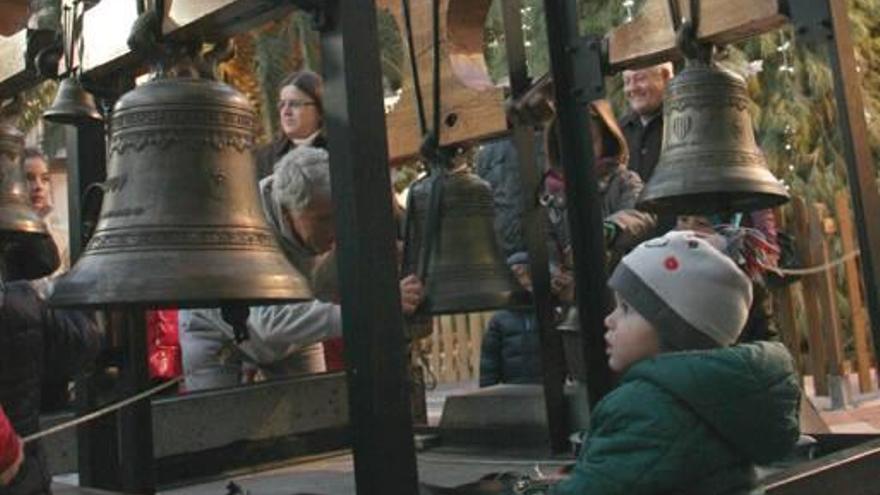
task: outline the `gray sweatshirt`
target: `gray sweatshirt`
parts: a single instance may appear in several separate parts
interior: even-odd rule
[[[223,320],[220,309],[181,310],[179,320],[186,388],[193,390],[232,386],[242,382],[243,369],[257,368],[267,377],[272,378],[301,373],[326,371],[321,341],[341,335],[342,324],[339,305],[314,299],[308,302],[251,307],[248,320],[249,340],[236,345],[232,327]],[[260,181],[260,193],[264,211],[269,222],[276,231],[282,248],[289,261],[307,277],[311,277],[317,255],[301,242],[284,221],[280,205],[275,204],[272,198],[273,176]]]

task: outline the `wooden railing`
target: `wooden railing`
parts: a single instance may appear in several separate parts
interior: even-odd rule
[[[426,354],[428,363],[431,371],[438,383],[450,383],[479,379],[479,367],[482,335],[493,313],[485,312],[435,317],[433,323],[433,331],[431,335],[418,343],[422,352]]]
[[[849,383],[849,373],[857,373],[859,391],[863,394],[877,393],[876,364],[858,257],[854,255],[858,247],[848,195],[842,191],[835,197],[834,212],[822,203],[809,204],[802,198],[794,198],[791,206],[792,220],[786,229],[796,235],[796,248],[803,264],[807,267],[819,267],[829,265],[826,270],[804,276],[800,281],[774,292],[776,315],[782,338],[793,354],[801,372],[812,377],[816,395],[829,396],[833,408],[843,407],[850,401],[852,394]]]

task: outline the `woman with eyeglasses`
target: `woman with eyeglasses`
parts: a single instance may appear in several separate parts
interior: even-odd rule
[[[259,180],[273,173],[274,165],[289,151],[300,146],[327,147],[323,132],[323,83],[320,75],[308,70],[301,70],[291,74],[282,81],[279,91],[278,108],[281,131],[275,140],[257,151],[256,156]]]

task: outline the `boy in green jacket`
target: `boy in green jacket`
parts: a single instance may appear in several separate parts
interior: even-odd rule
[[[619,385],[598,404],[593,413],[590,431],[571,476],[555,485],[550,492],[556,495],[730,494],[751,493],[756,483],[754,466],[777,460],[790,452],[799,436],[798,413],[800,393],[791,357],[782,344],[765,342],[733,346],[745,323],[752,298],[751,280],[717,247],[722,239],[686,231],[674,232],[641,244],[621,261],[608,282],[616,294],[617,308],[606,318],[609,367],[622,375]]]

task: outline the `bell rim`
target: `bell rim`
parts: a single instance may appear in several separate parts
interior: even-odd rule
[[[163,250],[157,251],[93,253],[87,249],[70,270],[58,279],[49,301],[50,305],[60,307],[120,307],[127,306],[191,308],[215,307],[228,302],[245,302],[249,305],[267,305],[315,299],[308,279],[289,263],[280,251],[263,251],[256,253],[245,250],[229,252],[221,250]],[[214,259],[213,265],[206,266],[205,260]],[[192,267],[206,267],[195,273]]]
[[[505,309],[524,309],[532,306],[520,291],[505,291],[490,294],[448,297],[441,297],[439,303],[427,297],[420,307],[420,313],[434,315],[445,315],[487,311]]]
[[[73,308],[80,307],[105,308],[139,306],[146,308],[176,308],[181,309],[214,308],[230,303],[245,303],[250,306],[272,305],[311,301],[315,299],[308,290],[309,296],[301,295],[290,295],[291,290],[286,288],[272,289],[262,289],[251,294],[242,293],[240,289],[229,289],[228,294],[214,294],[203,297],[193,297],[191,293],[183,294],[185,288],[175,288],[175,291],[146,291],[134,288],[123,291],[119,290],[96,293],[77,287],[68,287],[69,283],[63,276],[56,282],[54,290],[48,301],[52,307]],[[112,292],[113,296],[106,296]]]
[[[779,207],[790,201],[790,196],[771,192],[741,191],[737,192],[723,191],[706,191],[706,192],[675,195],[644,199],[640,198],[637,204],[637,208],[644,211],[660,214],[693,215],[733,212],[748,212]]]
[[[96,107],[91,107],[84,105],[77,105],[77,108],[64,111],[51,107],[42,113],[42,118],[52,123],[69,125],[92,124],[103,124],[104,118],[97,109]],[[74,118],[72,112],[77,112],[80,110],[85,110],[84,112],[76,114]]]
[[[36,212],[24,205],[16,205],[12,206],[0,206],[0,235],[20,234],[25,235],[30,235],[51,236],[45,221],[38,216]]]
[[[176,296],[159,297],[140,300],[92,297],[81,298],[58,296],[53,293],[48,300],[50,307],[65,308],[116,308],[139,307],[146,309],[194,309],[217,308],[229,304],[245,304],[249,306],[264,306],[295,303],[312,301],[314,298],[295,297],[284,295],[263,294],[251,297],[243,297],[238,294],[228,297],[218,297],[199,299],[188,297],[184,299],[176,299]],[[64,294],[62,286],[56,285],[54,290],[62,289],[61,294]]]

